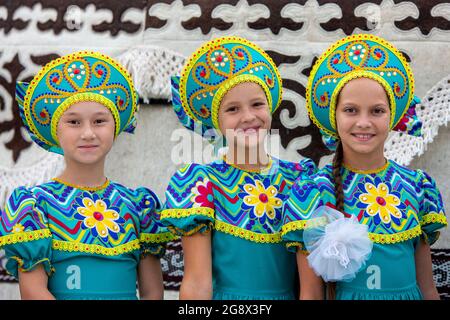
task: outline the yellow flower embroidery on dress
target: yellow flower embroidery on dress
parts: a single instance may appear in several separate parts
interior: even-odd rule
[[[380,183],[377,187],[370,183],[365,183],[365,188],[367,192],[360,195],[359,200],[363,203],[368,205],[366,211],[370,216],[374,216],[379,215],[383,223],[387,224],[391,222],[391,215],[397,218],[402,218],[402,213],[398,207],[400,204],[400,199],[396,196],[392,194],[389,194],[389,190],[388,186],[384,183]]]
[[[266,189],[261,181],[255,179],[255,185],[251,184],[245,184],[244,189],[248,195],[243,198],[244,203],[249,206],[253,206],[254,214],[258,217],[262,217],[265,213],[270,219],[274,219],[275,215],[275,208],[280,208],[283,203],[277,196],[278,192],[276,188],[271,185]]]
[[[18,223],[14,225],[12,231],[12,233],[19,233],[24,231],[24,227],[19,223]]]
[[[97,233],[102,237],[108,236],[109,230],[115,233],[120,231],[119,225],[114,221],[120,219],[120,214],[113,210],[108,210],[106,203],[102,200],[98,199],[95,203],[89,198],[83,198],[84,207],[78,207],[77,212],[86,218],[82,221],[86,227],[91,229],[95,228]]]

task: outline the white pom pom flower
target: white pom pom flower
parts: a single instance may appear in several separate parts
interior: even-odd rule
[[[341,212],[326,206],[321,206],[315,210],[304,231],[303,237],[306,248],[309,253],[308,260],[309,264],[317,275],[321,276],[326,282],[333,281],[350,281],[355,278],[357,272],[361,270],[371,255],[373,244],[368,235],[368,226],[359,223],[356,217],[346,218]]]

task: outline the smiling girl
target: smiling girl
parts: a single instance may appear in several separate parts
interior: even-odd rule
[[[159,258],[164,251],[163,243],[172,237],[158,222],[160,203],[156,195],[147,188],[130,189],[107,179],[104,172],[105,159],[119,132],[134,132],[137,107],[137,97],[129,73],[114,60],[100,53],[82,51],[62,57],[47,64],[33,79],[31,83],[18,83],[16,96],[24,124],[34,142],[46,150],[64,155],[66,167],[60,176],[47,183],[32,187],[19,187],[12,194],[1,217],[0,228],[0,244],[5,250],[7,259],[6,270],[19,280],[21,299],[136,299],[136,283],[138,283],[140,297],[144,299],[161,299],[163,295],[162,275]]]
[[[309,177],[298,181],[292,188],[291,195],[284,208],[283,238],[291,251],[296,251],[300,275],[302,299],[324,299],[324,283],[321,276],[328,277],[327,273],[319,274],[314,270],[319,270],[307,255],[329,257],[348,256],[343,247],[347,238],[353,235],[348,233],[340,239],[335,238],[334,250],[307,252],[308,243],[305,239],[306,231],[318,221],[318,214],[323,206],[337,209],[343,217],[352,219],[367,227],[368,233],[365,238],[369,237],[373,244],[371,254],[351,278],[329,284],[328,299],[381,299],[390,300],[413,299],[439,299],[433,280],[430,247],[438,238],[438,230],[447,224],[442,198],[433,179],[423,171],[409,169],[385,158],[384,153],[384,144],[391,129],[419,136],[421,125],[415,114],[414,80],[410,67],[400,52],[385,40],[372,35],[361,34],[347,37],[334,44],[319,58],[310,75],[307,91],[307,107],[311,119],[322,131],[329,146],[337,149],[333,162]]]
[[[281,242],[281,209],[292,184],[302,171],[312,173],[315,168],[311,160],[296,164],[274,158],[265,151],[264,142],[271,125],[271,115],[280,104],[282,91],[280,75],[271,58],[260,48],[247,40],[236,37],[225,37],[211,40],[193,53],[183,69],[180,80],[174,82],[173,99],[175,111],[183,124],[192,130],[197,123],[203,127],[202,132],[213,130],[224,137],[229,147],[224,158],[205,165],[192,163],[177,171],[172,178],[166,192],[166,202],[161,215],[161,222],[177,235],[181,235],[184,254],[184,275],[180,291],[180,299],[295,299],[296,256],[286,251]]]

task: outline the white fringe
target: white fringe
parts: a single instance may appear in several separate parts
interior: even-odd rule
[[[50,181],[54,177],[61,173],[65,166],[63,157],[54,153],[46,152],[43,158],[37,162],[27,167],[22,167],[12,168],[0,166],[0,208],[4,207],[5,202],[14,189],[20,186],[26,186],[30,187]]]
[[[422,131],[423,136],[420,138],[411,136],[397,132],[393,132],[391,136],[385,144],[385,152],[386,156],[402,165],[408,165],[414,157],[422,155],[426,150],[428,144],[432,142],[438,133],[439,127],[443,125],[447,126],[450,119],[450,74],[440,81],[427,92],[421,103],[416,108],[417,115],[423,124]]]
[[[171,100],[171,90],[170,77],[176,75],[180,74],[186,58],[181,54],[161,47],[153,46],[138,46],[132,48],[116,58],[120,63],[124,65],[131,74],[138,94],[143,99],[144,103],[148,103],[151,98]]]

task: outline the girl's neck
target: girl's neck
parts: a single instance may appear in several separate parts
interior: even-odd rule
[[[104,160],[94,164],[82,164],[68,160],[66,158],[66,167],[64,171],[58,176],[58,179],[65,182],[69,184],[85,187],[97,187],[103,185],[107,180],[107,179],[104,173]]]
[[[360,171],[376,171],[386,165],[387,161],[385,157],[383,151],[376,154],[358,154],[352,153],[350,154],[344,150],[343,161],[343,165],[349,168],[353,171],[357,170]]]
[[[270,164],[270,157],[267,153],[263,147],[253,148],[238,148],[230,146],[226,155],[225,154],[225,159],[228,164],[235,166],[247,171],[258,171],[267,168]]]

